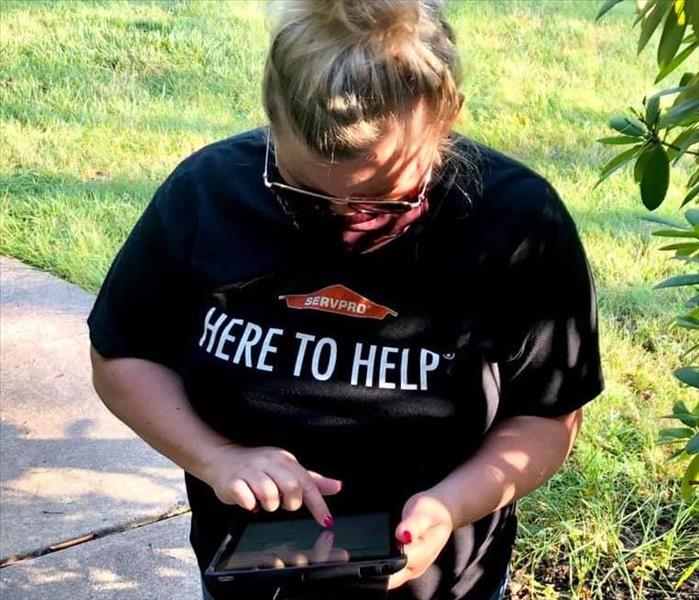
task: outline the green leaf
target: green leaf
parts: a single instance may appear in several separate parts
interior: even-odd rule
[[[687,444],[685,448],[685,452],[689,454],[695,454],[699,453],[699,432],[692,437],[692,438]]]
[[[680,421],[688,427],[692,428],[696,427],[699,423],[699,416],[692,415],[688,413],[678,413],[670,416]]]
[[[646,128],[642,122],[634,117],[622,116],[616,116],[611,119],[609,123],[610,127],[621,133],[626,135],[640,137],[646,132]]]
[[[646,216],[642,216],[641,219],[647,221],[675,227],[682,229],[687,229],[686,224],[678,221],[673,220],[669,218],[658,215],[648,215]]]
[[[666,14],[670,9],[671,5],[670,0],[658,0],[653,8],[644,18],[638,43],[637,53],[640,53],[648,42]]]
[[[684,401],[680,400],[673,403],[673,412],[675,416],[679,414],[689,414],[690,411]]]
[[[681,439],[665,438],[658,438],[654,441],[656,445],[666,445],[677,444],[682,442],[685,441]],[[681,449],[682,453],[684,453],[684,446],[682,446]]]
[[[669,415],[664,415],[660,418],[669,419],[676,419],[681,421],[685,425],[692,428],[699,425],[699,415],[692,415],[685,406],[683,410],[678,410],[676,402],[673,408],[673,414]]]
[[[687,469],[683,477],[681,487],[682,495],[685,501],[689,503],[694,501],[695,495],[695,490],[699,489],[697,486],[699,486],[699,454],[694,456]]]
[[[675,57],[672,61],[659,71],[654,83],[657,84],[673,71],[687,59],[698,46],[697,42],[693,42]]]
[[[676,243],[663,246],[658,248],[658,250],[663,251],[681,251],[678,255],[683,258],[690,257],[692,253],[699,251],[699,242],[688,242],[686,243]]]
[[[595,16],[595,21],[597,21],[612,8],[617,4],[624,0],[605,0],[598,13],[596,17]]]
[[[673,588],[677,591],[694,573],[699,567],[699,559],[697,559],[684,570],[678,579]],[[699,31],[699,26],[695,25],[695,26]]]
[[[645,169],[652,150],[652,146],[646,146],[642,151],[639,156],[634,166],[634,181],[639,184],[642,180]]]
[[[673,287],[678,287],[690,285],[699,285],[699,274],[687,274],[685,275],[679,275],[668,278],[655,285],[653,289],[657,289]]]
[[[699,251],[699,242],[695,242],[693,243],[680,243],[672,244],[660,247],[658,250],[666,251],[673,250],[684,250],[688,253]]]
[[[601,176],[593,188],[595,188],[605,179],[629,161],[641,151],[643,144],[637,144],[637,145],[625,151],[613,158],[601,168]]]
[[[688,15],[688,20],[692,25],[695,35],[699,34],[699,3],[695,2],[690,2],[685,4],[685,10]]]
[[[699,74],[693,73],[686,81],[681,92],[676,97],[672,105],[673,107],[687,100],[699,100]]]
[[[684,315],[683,316],[694,321],[695,323],[699,324],[699,308],[697,308],[692,310],[688,313]]]
[[[699,388],[699,368],[694,366],[688,366],[684,367],[680,367],[673,372],[674,376],[682,382],[692,387]]]
[[[686,26],[686,17],[680,24],[679,15],[676,8],[677,6],[675,3],[675,9],[669,11],[665,22],[658,47],[657,56],[658,68],[663,69],[671,62],[678,50],[682,40]]]
[[[679,84],[679,86],[683,88],[688,85],[688,84],[691,80],[693,78],[694,74],[690,72],[685,72],[680,79]]]
[[[694,354],[699,348],[699,344],[695,344],[680,355],[680,360],[683,360],[689,356]],[[699,424],[699,415],[697,415],[696,419],[698,419],[697,423]]]
[[[685,257],[691,257],[692,253],[694,253],[696,249],[684,247],[676,250],[676,256]],[[692,246],[692,244],[688,244],[687,246]]]
[[[680,428],[664,428],[659,431],[659,439],[688,439],[692,437],[694,433],[693,429],[685,427]]]
[[[637,14],[631,27],[635,27],[637,23],[643,19],[650,11],[654,6],[657,0],[649,0],[639,9],[637,3]]]
[[[693,145],[699,142],[699,128],[693,127],[692,128],[688,128],[683,131],[673,140],[672,145],[677,147],[677,153],[672,164],[676,164],[680,157]]]
[[[699,183],[689,190],[689,191],[682,201],[681,206],[684,206],[692,200],[699,192]]]
[[[676,322],[678,326],[682,328],[695,330],[699,328],[699,322],[681,317],[677,317]]]
[[[643,203],[649,210],[653,210],[661,205],[666,195],[669,183],[669,161],[664,148],[657,144],[652,150],[645,164],[642,179],[640,184],[641,196]]]
[[[694,226],[699,225],[699,209],[687,209],[685,212],[685,217],[690,224]]]
[[[651,233],[651,235],[662,237],[694,238],[699,238],[699,234],[693,230],[656,230]]]
[[[646,103],[646,115],[645,119],[646,123],[649,127],[654,127],[656,123],[658,117],[659,111],[660,97],[656,95],[649,97]]]
[[[684,91],[686,86],[686,82],[684,83],[680,81],[679,85],[674,87],[665,89],[655,93],[652,97],[660,97],[677,93]],[[687,81],[695,75],[692,73],[685,73],[682,78],[688,77]]]
[[[685,119],[696,119],[699,115],[699,99],[692,98],[673,106],[661,115],[658,121],[658,128],[665,129],[684,124]]]
[[[626,135],[620,136],[614,136],[601,138],[596,141],[604,144],[618,145],[634,143],[638,143],[639,137],[630,136]]]

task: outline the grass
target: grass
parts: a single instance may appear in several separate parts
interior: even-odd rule
[[[639,58],[634,53],[637,31],[631,29],[632,5],[622,4],[595,25],[596,1],[454,2],[449,17],[457,33],[465,65],[463,89],[467,98],[457,129],[522,160],[546,176],[560,192],[576,220],[592,266],[599,295],[600,330],[607,389],[586,410],[585,423],[571,458],[553,479],[520,502],[520,533],[516,548],[511,593],[517,598],[699,598],[697,574],[676,591],[674,584],[696,555],[697,509],[682,504],[677,483],[682,467],[664,460],[670,451],[653,443],[663,416],[677,399],[696,400],[670,376],[687,344],[687,334],[666,328],[669,318],[681,308],[680,292],[650,290],[655,282],[680,270],[657,248],[662,244],[650,235],[655,226],[638,219],[644,212],[629,173],[617,174],[593,191],[599,168],[612,152],[593,140],[609,134],[606,123],[613,114],[623,113],[653,88],[655,40]],[[263,123],[259,85],[267,38],[260,4],[241,1],[217,2],[51,2],[4,0],[0,22],[0,96],[2,140],[0,151],[0,251],[96,292],[114,256],[160,181],[186,156],[207,143]],[[671,191],[659,214],[676,215],[689,168],[682,163],[672,176]]]

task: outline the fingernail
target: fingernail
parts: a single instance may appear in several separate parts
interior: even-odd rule
[[[411,533],[407,530],[403,532],[403,535],[404,543],[408,544],[411,543],[412,539],[412,537]]]
[[[324,526],[329,528],[334,526],[334,520],[331,515],[327,515],[324,519],[323,522]]]

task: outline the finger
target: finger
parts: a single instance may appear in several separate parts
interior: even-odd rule
[[[328,557],[328,561],[337,562],[349,562],[350,556],[349,552],[345,549],[339,548],[333,548]]]
[[[276,557],[273,564],[273,568],[278,569],[282,569],[286,566],[284,562],[281,558],[277,557]]]
[[[329,509],[324,499],[310,475],[303,467],[299,467],[302,484],[303,501],[316,521],[323,527],[329,527],[333,524]]]
[[[423,538],[419,538],[410,544],[404,546],[403,551],[406,557],[406,563],[405,568],[412,572],[420,569],[423,564],[427,561],[431,562],[433,555],[434,545],[430,543],[425,542]]]
[[[389,576],[387,586],[387,590],[391,590],[401,586],[409,580],[411,579],[411,574],[410,570],[406,566],[404,568],[393,574]]]
[[[256,568],[262,566],[271,566],[274,555],[267,552],[245,552],[241,553],[234,553],[228,560],[225,567],[231,569],[241,567],[245,568],[252,564]]]
[[[257,472],[255,475],[245,479],[245,480],[259,502],[260,506],[269,512],[275,511],[279,508],[280,502],[279,491],[273,479],[263,472]]]
[[[275,553],[266,553],[268,554],[261,555],[256,563],[259,568],[283,568],[284,564],[283,560]]]
[[[333,495],[338,493],[342,488],[342,481],[340,480],[326,477],[314,471],[308,471],[308,473],[322,495]]]
[[[394,579],[392,583],[396,587],[408,580],[421,576],[429,567],[434,561],[444,545],[445,541],[448,536],[448,531],[444,530],[440,531],[440,527],[432,527],[425,532],[417,539],[410,544],[404,546],[403,550],[406,556],[406,564],[403,570],[404,572]]]
[[[309,552],[312,562],[327,562],[329,556],[333,546],[335,534],[330,530],[325,530],[319,534],[312,549]]]
[[[279,491],[283,508],[290,511],[297,511],[303,504],[303,490],[301,482],[296,472],[284,466],[270,465],[265,468],[265,472],[273,479]]]
[[[247,482],[240,478],[236,478],[229,484],[228,491],[233,504],[237,504],[246,509],[251,510],[255,507],[257,500],[253,492],[247,483]]]
[[[432,518],[424,512],[417,512],[406,515],[398,525],[395,530],[396,539],[403,543],[408,544],[419,538],[429,529],[432,524]]]
[[[309,562],[309,557],[304,553],[290,548],[282,551],[278,551],[277,554],[282,561],[287,565],[302,566],[306,566]]]

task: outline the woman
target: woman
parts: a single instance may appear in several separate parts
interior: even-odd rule
[[[529,167],[451,130],[462,103],[457,49],[439,1],[288,0],[280,4],[264,75],[263,98],[270,125],[215,142],[184,160],[162,184],[114,260],[89,318],[95,388],[108,407],[151,445],[183,468],[192,517],[190,540],[203,573],[233,519],[249,510],[296,511],[304,505],[318,522],[331,528],[333,512],[345,507],[402,506],[402,519],[394,532],[409,556],[406,567],[387,580],[384,593],[388,598],[423,599],[502,599],[516,530],[515,501],[548,480],[566,459],[581,424],[581,407],[604,390],[598,343],[595,288],[575,224],[552,186]]]

